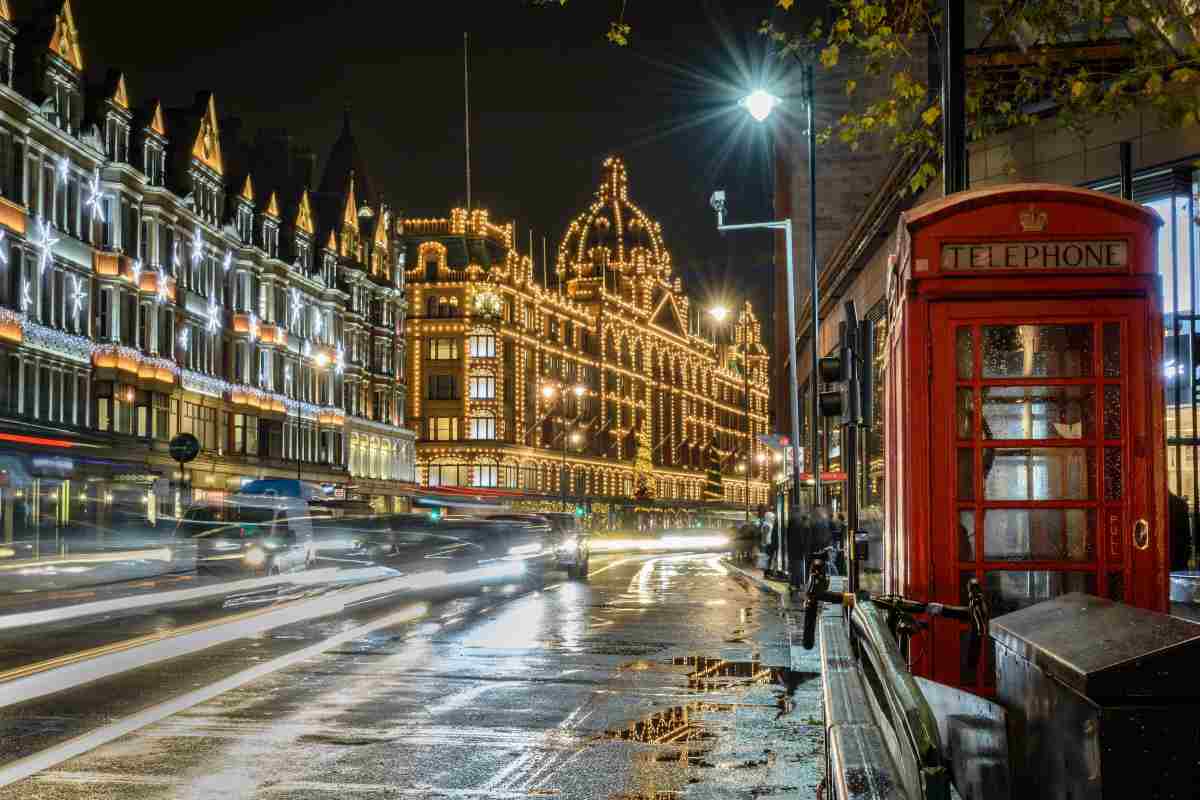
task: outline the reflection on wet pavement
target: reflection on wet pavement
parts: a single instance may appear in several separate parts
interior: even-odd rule
[[[719,797],[812,796],[821,748],[821,722],[793,709],[793,702],[819,708],[819,682],[791,672],[786,623],[772,600],[732,579],[714,555],[669,555],[606,562],[594,557],[590,583],[566,583],[523,594],[500,591],[432,603],[426,617],[351,642],[134,733],[0,792],[0,800],[32,797],[155,800],[203,798],[509,798],[544,796],[589,800],[706,800]],[[145,686],[204,683],[209,660],[266,658],[352,623],[331,619],[282,629],[255,640],[91,690],[118,698]],[[52,737],[64,717],[75,730],[78,717],[137,709],[136,699],[107,711],[70,696],[8,721],[4,735],[36,729],[38,738]]]

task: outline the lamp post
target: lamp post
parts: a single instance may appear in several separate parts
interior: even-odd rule
[[[563,512],[567,511],[568,483],[567,450],[569,445],[576,445],[582,440],[582,434],[577,431],[568,432],[565,405],[567,389],[561,382],[550,382],[543,384],[541,391],[543,398],[547,401],[554,401],[558,419],[562,425],[561,438],[561,460],[560,477],[561,503]],[[582,384],[576,384],[569,389],[579,401],[586,394],[587,388]],[[555,412],[549,411],[533,426],[534,429]]]
[[[820,505],[822,498],[820,469],[819,396],[816,385],[819,363],[817,345],[819,330],[819,294],[816,249],[816,212],[815,129],[813,121],[813,71],[811,63],[803,66],[803,102],[806,112],[809,184],[809,271],[812,314],[810,331],[812,372],[810,445],[814,490],[814,505]],[[730,231],[756,229],[783,230],[785,235],[788,324],[788,345],[790,372],[789,388],[793,447],[793,502],[800,503],[802,485],[799,454],[800,431],[798,363],[796,347],[797,333],[795,283],[791,219],[730,225],[724,223],[725,199],[723,190],[714,193],[711,201],[718,218],[718,231]],[[772,112],[782,101],[764,89],[756,89],[739,102],[756,122],[765,122]]]
[[[741,345],[743,360],[742,366],[744,388],[743,405],[746,427],[745,495],[744,500],[746,521],[750,520],[751,516],[750,507],[750,488],[752,473],[753,444],[750,411],[749,356],[748,320],[741,314],[736,321],[741,337]],[[731,312],[723,306],[716,306],[708,310],[710,314],[719,323],[723,322]]]

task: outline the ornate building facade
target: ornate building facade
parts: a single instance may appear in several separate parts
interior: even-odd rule
[[[279,133],[261,133],[253,144],[241,141],[236,120],[219,119],[215,97],[202,93],[189,108],[169,109],[152,100],[137,106],[122,74],[112,72],[102,86],[85,86],[84,63],[70,1],[27,5],[27,18],[13,16],[19,4],[0,1],[0,444],[9,452],[38,451],[49,472],[40,473],[39,458],[22,461],[24,489],[4,488],[0,515],[11,532],[13,508],[62,522],[85,519],[122,492],[144,494],[155,482],[184,480],[198,499],[234,490],[251,477],[299,475],[372,500],[379,507],[397,507],[402,482],[413,480],[414,437],[405,427],[404,277],[390,207],[373,192],[347,122],[331,153],[319,186],[313,183],[315,158]],[[184,431],[200,440],[201,454],[181,472],[167,451],[167,442]]]
[[[549,284],[535,282],[532,259],[517,252],[512,225],[496,225],[483,210],[454,209],[449,219],[402,219],[398,224],[411,308],[407,330],[410,382],[408,415],[418,434],[418,479],[429,486],[498,487],[583,498],[632,498],[746,503],[769,503],[771,462],[756,437],[768,431],[769,357],[761,342],[761,325],[748,304],[740,309],[717,345],[692,324],[697,315],[673,268],[659,225],[629,200],[625,164],[616,157],[604,161],[603,177],[592,204],[572,222],[562,239]],[[714,465],[721,471],[720,497],[706,496],[706,470]]]

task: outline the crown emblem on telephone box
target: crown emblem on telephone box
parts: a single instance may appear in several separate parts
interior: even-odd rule
[[[1024,232],[1039,232],[1044,231],[1048,222],[1048,213],[1035,207],[1032,203],[1029,207],[1021,211],[1019,215],[1020,224]]]

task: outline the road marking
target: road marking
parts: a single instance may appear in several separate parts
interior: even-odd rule
[[[0,683],[0,709],[162,661],[255,635],[286,625],[339,613],[354,605],[413,589],[407,578],[401,576],[315,597],[300,599],[207,622],[106,646],[79,654],[71,654],[13,670],[6,681]]]
[[[419,603],[388,615],[372,622],[346,630],[315,644],[248,669],[229,677],[119,720],[87,733],[0,767],[0,787],[6,786],[83,754],[100,746],[265,676],[317,655],[328,649],[365,636],[375,631],[418,619],[428,613],[428,604]]]
[[[329,581],[351,581],[376,579],[398,574],[395,570],[383,566],[358,570],[340,570],[331,567],[282,577],[275,576],[220,583],[199,587],[127,596],[87,603],[76,604],[49,609],[0,615],[0,630],[41,625],[115,612],[125,612],[153,606],[161,606],[265,588],[271,586],[289,584],[307,585]]]

